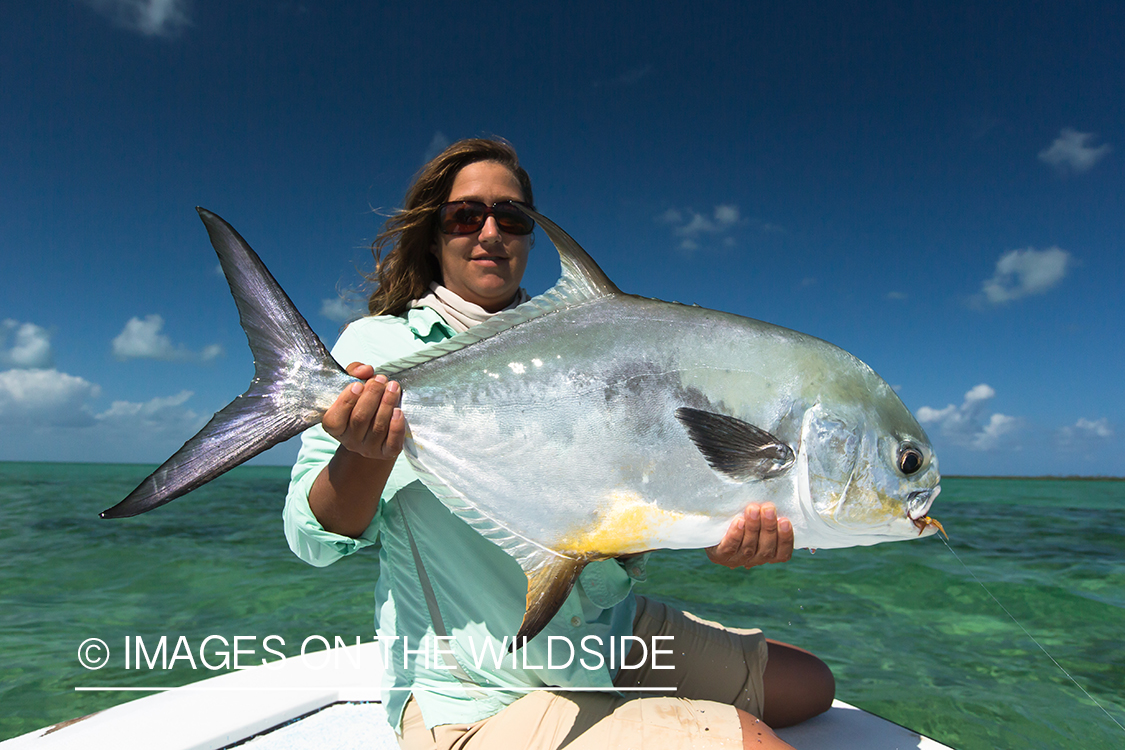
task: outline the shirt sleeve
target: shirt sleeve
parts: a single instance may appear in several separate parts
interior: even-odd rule
[[[305,562],[320,567],[328,565],[343,557],[375,543],[381,526],[384,501],[413,477],[405,459],[400,459],[396,464],[372,522],[359,537],[354,538],[333,533],[323,528],[309,507],[308,497],[314,481],[335,454],[339,444],[319,424],[302,433],[302,445],[292,471],[283,516],[285,536],[292,551]],[[350,325],[342,334],[332,350],[333,357],[345,366],[352,362],[364,362],[375,366],[406,355],[426,344],[417,340],[402,319],[364,318]]]

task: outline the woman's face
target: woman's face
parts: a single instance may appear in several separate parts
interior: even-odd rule
[[[518,291],[526,266],[532,235],[513,235],[500,231],[494,216],[488,216],[479,232],[466,235],[447,235],[439,232],[433,251],[438,258],[442,270],[443,285],[467,301],[477,304],[489,312],[500,311],[512,301]],[[465,166],[457,174],[446,202],[467,200],[478,201],[490,206],[498,202],[525,200],[518,182],[508,169],[499,163],[484,161]]]

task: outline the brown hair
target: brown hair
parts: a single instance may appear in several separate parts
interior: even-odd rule
[[[403,208],[388,219],[372,246],[376,270],[365,278],[374,287],[368,299],[368,310],[371,315],[400,315],[406,311],[411,300],[419,298],[428,292],[430,283],[441,278],[440,264],[432,252],[436,231],[435,217],[438,207],[448,198],[458,171],[471,164],[484,161],[499,163],[510,171],[519,183],[525,202],[534,209],[531,181],[527,173],[520,165],[514,148],[503,139],[463,139],[451,145],[421,168],[406,193]],[[383,256],[388,244],[391,249]]]

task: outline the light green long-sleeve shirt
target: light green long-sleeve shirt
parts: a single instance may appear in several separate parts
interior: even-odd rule
[[[380,540],[380,573],[375,589],[377,633],[388,657],[384,672],[385,701],[389,723],[398,728],[407,699],[412,691],[428,727],[486,719],[521,696],[520,688],[551,686],[610,689],[621,657],[621,637],[631,635],[636,603],[631,592],[633,581],[645,580],[645,556],[635,557],[625,564],[610,559],[588,564],[564,605],[541,633],[513,655],[507,654],[503,639],[513,637],[523,617],[528,579],[515,560],[455,516],[419,481],[404,457],[395,464],[373,521],[358,539],[326,532],[309,509],[307,496],[315,479],[339,446],[319,425],[304,432],[301,450],[293,470],[284,513],[285,533],[292,551],[311,565],[325,566]],[[430,308],[416,308],[399,317],[367,317],[348,325],[331,353],[341,363],[356,361],[377,365],[408,355],[454,334]],[[409,505],[409,523],[450,640],[437,640],[403,521],[403,507]],[[476,686],[518,689],[467,692],[434,650],[450,651]]]

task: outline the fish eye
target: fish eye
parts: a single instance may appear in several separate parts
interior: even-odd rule
[[[924,456],[916,447],[906,444],[900,448],[898,459],[898,467],[903,474],[908,476],[914,474],[922,468],[924,461]]]

